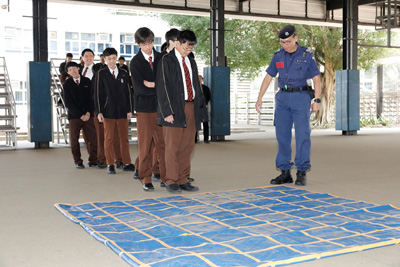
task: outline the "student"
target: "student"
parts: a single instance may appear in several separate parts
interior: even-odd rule
[[[155,86],[156,71],[158,62],[161,56],[153,47],[154,41],[154,33],[149,29],[144,27],[138,29],[135,34],[135,40],[140,48],[138,53],[132,60],[130,64],[135,101],[135,108],[137,116],[137,123],[139,159],[139,176],[143,185],[142,186],[144,191],[153,191],[154,187],[152,183],[152,152],[151,145],[153,137],[156,151],[158,158],[160,171],[161,181],[165,182],[165,174],[164,143],[162,131],[162,127],[157,125],[157,98]]]
[[[201,83],[203,93],[205,98],[206,106],[207,108],[208,106],[208,104],[211,99],[211,94],[210,89],[208,86],[204,85],[204,80],[202,76],[200,75],[199,74],[199,79]],[[204,143],[209,143],[209,128],[208,121],[206,121],[202,123],[203,125],[203,129]],[[197,142],[198,138],[198,133],[196,130],[195,142]]]
[[[165,143],[166,181],[166,189],[172,193],[178,193],[183,190],[188,191],[196,191],[200,189],[196,186],[192,186],[188,179],[190,172],[190,157],[194,147],[194,140],[195,132],[201,128],[201,122],[208,120],[207,116],[204,97],[199,80],[197,66],[195,60],[187,56],[193,51],[197,41],[195,34],[189,30],[181,31],[176,42],[176,46],[170,53],[163,56],[158,65],[156,85],[159,106],[158,113],[158,123],[163,126],[163,131]]]
[[[125,70],[120,69],[116,66],[117,58],[117,52],[114,48],[108,47],[103,52],[107,66],[99,70],[96,75],[94,91],[95,99],[95,110],[97,114],[98,121],[104,124],[104,147],[108,174],[115,174],[114,157],[115,159],[114,138],[116,128],[120,140],[120,147],[122,158],[124,171],[134,171],[134,166],[131,162],[129,150],[128,129],[128,123],[132,116],[133,108],[133,101],[131,91],[129,85],[129,75]]]
[[[91,49],[87,48],[82,51],[81,56],[83,63],[80,67],[80,74],[85,77],[90,78],[88,79],[93,80],[95,73],[105,66],[104,56],[102,53],[100,56],[100,63],[94,64],[94,53]],[[97,139],[97,153],[98,163],[97,167],[102,169],[107,167],[105,154],[104,149],[104,128],[102,123],[101,123],[95,118],[94,123],[96,129]],[[119,139],[118,134],[115,134],[114,146],[115,156],[115,161],[118,168],[122,168],[123,164],[122,163],[122,158],[121,153],[119,147]],[[97,114],[94,114],[94,117],[97,118]],[[102,56],[104,64],[102,63]],[[93,97],[93,91],[92,94]]]
[[[129,68],[126,64],[125,66],[125,58],[122,56],[121,55],[118,59],[117,67],[118,65],[118,67],[123,69],[128,72],[129,75]]]
[[[89,155],[89,167],[97,166],[97,152],[96,131],[94,126],[93,109],[94,109],[91,98],[91,83],[90,79],[80,76],[79,71],[79,65],[75,62],[71,61],[66,64],[66,69],[70,78],[63,84],[64,92],[64,99],[67,110],[69,125],[69,133],[71,150],[76,166],[76,168],[81,169],[85,168],[81,156],[79,140],[80,130],[84,132],[86,137],[85,142],[88,142],[87,147]]]
[[[65,61],[60,64],[59,68],[60,76],[60,80],[62,84],[64,83],[69,76],[66,69],[66,64],[71,61],[72,61],[73,57],[72,53],[68,53],[67,52]]]
[[[166,45],[165,49],[162,49],[162,53],[164,54],[169,53],[174,47],[175,49],[177,39],[179,34],[179,30],[175,28],[173,28],[168,31],[167,31],[165,35]]]

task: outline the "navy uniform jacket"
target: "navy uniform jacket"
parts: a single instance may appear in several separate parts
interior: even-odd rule
[[[65,104],[67,109],[68,119],[79,119],[83,115],[85,115],[88,111],[91,115],[92,118],[94,109],[93,102],[91,95],[91,80],[85,77],[81,76],[79,86],[76,84],[75,79],[71,78],[67,79],[63,85],[64,93],[64,98]]]
[[[140,50],[136,55],[131,61],[130,66],[132,81],[132,85],[134,93],[134,99],[136,113],[137,112],[153,113],[157,112],[157,95],[156,88],[149,88],[144,85],[144,80],[151,82],[156,82],[156,75],[157,65],[162,55],[153,49],[154,58],[152,59],[153,63],[153,70],[150,66],[149,62],[145,58]]]
[[[104,118],[113,119],[118,119],[127,118],[127,113],[132,112],[133,114],[133,99],[129,84],[129,76],[127,72],[123,69],[119,69],[118,75],[115,80],[108,67],[108,65],[98,71],[95,75],[94,86],[95,111],[97,114],[102,113]]]
[[[178,60],[175,54],[175,47],[169,54],[165,54],[158,63],[157,77],[156,82],[157,96],[159,105],[158,114],[158,124],[162,126],[177,127],[187,127],[187,124],[185,110],[184,82],[182,76],[181,68]],[[192,70],[192,86],[195,91],[194,106],[196,129],[200,131],[202,122],[208,121],[206,105],[202,88],[198,76],[197,64],[193,58],[189,57]],[[174,120],[173,125],[163,120],[167,117],[173,114]]]
[[[320,74],[315,58],[311,50],[305,47],[298,45],[297,50],[291,55],[282,48],[275,53],[266,71],[271,77],[275,77],[279,72],[278,83],[278,88],[285,88],[286,85],[287,88],[307,86],[307,79],[310,79]]]

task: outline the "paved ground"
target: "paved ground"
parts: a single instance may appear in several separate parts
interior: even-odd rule
[[[88,235],[79,225],[73,223],[67,219],[52,206],[56,203],[67,203],[76,204],[94,201],[105,201],[139,199],[171,195],[157,185],[155,192],[147,193],[142,190],[138,181],[132,179],[132,173],[120,172],[113,176],[107,175],[105,170],[92,169],[76,170],[74,166],[69,148],[55,146],[46,150],[34,150],[30,144],[19,142],[20,146],[26,148],[13,151],[0,151],[0,237],[0,267],[27,266],[82,266],[86,267],[111,266],[129,266],[108,248]],[[389,128],[385,129],[362,129],[357,136],[341,136],[341,132],[330,130],[315,130],[312,134],[312,170],[309,174],[309,183],[305,189],[316,192],[330,193],[339,196],[380,204],[391,204],[400,207],[400,155],[400,128]],[[208,144],[201,142],[196,145],[192,158],[192,176],[202,192],[214,192],[235,189],[241,189],[267,185],[270,179],[278,175],[274,165],[274,160],[277,147],[273,127],[264,127],[265,132],[231,134],[226,141]],[[298,267],[358,267],[400,267],[400,246],[396,245],[309,262],[292,265]],[[137,146],[133,144],[130,149],[133,160],[137,154]]]

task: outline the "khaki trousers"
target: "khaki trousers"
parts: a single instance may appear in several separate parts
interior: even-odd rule
[[[104,124],[99,122],[97,118],[97,114],[95,112],[94,121],[94,125],[96,129],[97,139],[97,156],[98,162],[100,162],[105,163],[106,161],[104,149]],[[115,129],[114,140],[115,164],[116,163],[122,162],[122,159],[120,147],[120,143],[119,136],[117,132],[117,129]]]
[[[118,134],[120,141],[120,146],[119,146],[121,153],[122,160],[123,164],[131,164],[130,151],[129,153],[128,121],[126,118],[120,119],[112,119],[104,118],[104,148],[106,161],[107,165],[113,165],[115,157],[115,147],[114,149],[115,141],[115,135]]]
[[[154,142],[156,153],[158,159],[160,171],[161,180],[164,181],[166,173],[165,168],[165,148],[162,127],[157,125],[157,113],[151,113],[137,112],[137,125],[138,141],[139,175],[143,184],[147,183],[151,183],[153,154],[152,142],[154,137]]]
[[[193,150],[195,142],[194,138],[196,130],[194,112],[194,102],[186,102],[185,107],[185,111],[187,122],[187,128],[175,127],[162,127],[163,129],[165,144],[165,159],[167,175],[166,176],[166,182],[168,185],[175,184],[182,185],[188,182],[188,178],[190,174],[190,157]]]
[[[94,125],[94,119],[90,118],[88,121],[84,122],[80,119],[73,119],[69,120],[69,135],[71,150],[75,164],[78,164],[83,162],[81,158],[80,146],[79,141],[80,131],[82,128],[82,132],[85,136],[85,142],[86,146],[89,156],[88,160],[90,164],[95,164],[97,161],[97,148],[96,133]]]

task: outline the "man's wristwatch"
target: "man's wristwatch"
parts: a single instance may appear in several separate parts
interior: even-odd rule
[[[321,100],[318,98],[314,98],[313,101],[315,103],[321,103]]]

